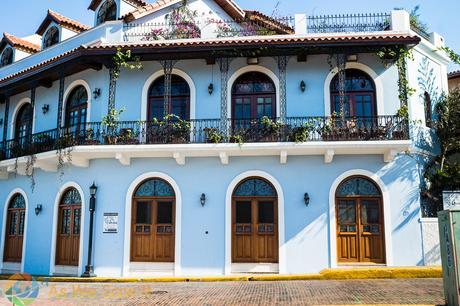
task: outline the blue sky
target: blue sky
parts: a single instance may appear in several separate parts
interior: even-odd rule
[[[296,13],[319,14],[330,14],[368,12],[386,12],[396,7],[403,7],[409,10],[420,4],[421,19],[429,25],[430,29],[439,33],[445,37],[447,45],[460,53],[460,0],[385,0],[379,1],[371,0],[269,0],[233,0],[245,9],[259,10],[271,16],[279,1],[277,15],[288,15]],[[91,0],[2,0],[2,16],[0,20],[0,31],[10,33],[21,37],[33,34],[37,29],[46,14],[46,10],[50,8],[69,17],[86,24],[92,25],[94,12],[86,10]],[[451,66],[449,70],[460,69],[460,67]],[[150,3],[154,0],[146,0]]]

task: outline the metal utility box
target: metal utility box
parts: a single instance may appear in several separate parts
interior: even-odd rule
[[[441,253],[443,274],[445,298],[448,306],[458,306],[460,299],[460,250],[460,209],[456,208],[452,208],[449,210],[445,210],[438,213],[440,242]]]

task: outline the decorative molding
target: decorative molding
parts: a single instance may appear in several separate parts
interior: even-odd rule
[[[108,113],[112,112],[110,111],[114,109],[115,109],[115,105],[116,89],[117,81],[116,72],[114,67],[111,67],[109,70],[109,84],[108,103]],[[91,91],[89,94],[91,95]]]
[[[286,118],[287,110],[287,94],[286,85],[287,69],[287,65],[289,60],[289,56],[280,56],[278,57],[279,79],[279,106],[280,110],[279,115],[280,119],[284,122]]]
[[[229,157],[227,153],[225,152],[220,152],[219,155],[220,160],[223,165],[228,165],[229,163]]]
[[[398,151],[396,150],[391,149],[384,153],[384,162],[387,163],[394,161],[396,156],[398,155]]]
[[[74,166],[84,168],[88,168],[89,166],[89,159],[88,159],[81,157],[72,156],[70,163]]]
[[[335,153],[335,151],[331,149],[330,149],[326,151],[324,155],[324,161],[326,164],[331,163],[332,163]]]
[[[280,163],[282,164],[286,164],[287,162],[288,156],[288,152],[286,150],[282,150],[280,153]]]
[[[115,157],[123,166],[130,166],[131,162],[131,158],[130,157],[126,155],[121,153],[117,153]]]
[[[177,164],[182,166],[185,165],[186,161],[185,158],[186,158],[184,154],[183,153],[175,152],[174,154],[173,152],[173,157],[176,161]]]

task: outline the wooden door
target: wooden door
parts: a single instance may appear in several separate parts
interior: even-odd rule
[[[133,200],[132,215],[131,244],[131,261],[138,262],[174,262],[175,246],[175,202],[173,198],[153,198],[151,199]]]
[[[355,197],[357,198],[338,198],[336,211],[337,217],[337,237],[338,261],[347,263],[385,263],[383,216],[383,211],[380,199]]]
[[[7,212],[6,236],[4,250],[4,262],[21,262],[22,260],[23,238],[24,234],[25,218],[25,206],[20,208],[9,208]]]
[[[277,202],[275,198],[238,198],[233,201],[232,210],[232,261],[236,263],[278,263],[278,217]]]
[[[75,204],[61,204],[59,208],[59,218],[56,249],[56,265],[78,266],[79,260],[80,229],[81,227],[81,203]]]

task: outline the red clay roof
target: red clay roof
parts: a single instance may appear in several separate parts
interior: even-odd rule
[[[134,11],[129,13],[123,17],[125,21],[129,22],[135,20],[152,13],[160,10],[166,7],[175,4],[180,3],[184,0],[157,0],[156,2],[149,4],[143,6]],[[245,17],[245,12],[241,9],[231,0],[214,0],[218,5],[222,7],[232,18],[237,19],[241,19]]]
[[[4,32],[3,34],[3,38],[0,44],[0,49],[2,49],[6,43],[10,44],[13,47],[32,54],[37,52],[40,51],[40,46],[32,43],[26,40],[19,38],[8,33]]]
[[[451,79],[460,78],[460,70],[456,71],[455,71],[448,73],[448,79]]]
[[[81,32],[89,29],[90,27],[82,24],[78,22],[64,16],[49,9],[46,17],[38,29],[36,33],[36,34],[43,35],[45,31],[48,27],[51,22],[53,21],[65,28],[69,29],[76,32]]]
[[[100,4],[103,0],[92,0],[92,1],[87,9],[95,11],[96,9]],[[129,2],[138,7],[144,6],[148,4],[148,3],[142,0],[127,0],[127,2]]]
[[[266,28],[270,30],[276,31],[279,34],[293,34],[295,33],[294,29],[287,25],[273,18],[258,11],[253,11],[245,10],[246,18],[257,23],[262,25]]]
[[[76,52],[84,50],[98,50],[105,49],[110,50],[134,48],[157,49],[163,51],[169,48],[173,49],[175,52],[179,52],[181,47],[231,47],[240,46],[245,44],[250,45],[279,45],[300,44],[306,47],[325,46],[339,46],[345,43],[355,43],[359,45],[366,44],[370,42],[383,43],[408,44],[414,44],[420,42],[420,37],[416,35],[395,33],[381,33],[377,34],[325,35],[292,36],[287,35],[243,37],[191,40],[165,40],[117,44],[109,44],[95,43],[89,46],[81,46],[23,70],[0,79],[0,84],[30,72],[43,68],[48,65],[53,65],[54,62],[63,58],[73,56]]]

